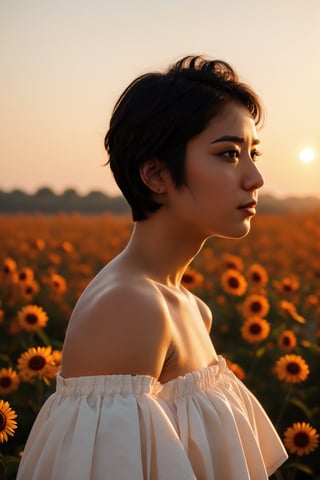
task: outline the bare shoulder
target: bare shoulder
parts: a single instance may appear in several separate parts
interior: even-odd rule
[[[195,295],[193,295],[197,303],[200,313],[205,325],[208,332],[210,332],[212,325],[212,312],[210,308],[208,306],[202,299]]]
[[[71,318],[64,344],[62,376],[72,376],[102,374],[146,374],[159,378],[170,343],[169,315],[164,298],[154,285],[145,278],[127,275],[115,275],[107,276],[100,275],[84,293],[78,303]]]

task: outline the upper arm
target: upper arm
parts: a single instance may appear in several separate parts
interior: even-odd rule
[[[70,351],[74,350],[71,345],[82,345],[83,356],[77,355],[78,369],[86,371],[89,376],[92,372],[99,374],[144,374],[158,378],[161,373],[171,339],[168,314],[164,300],[160,293],[151,286],[141,285],[122,285],[107,288],[102,294],[93,297],[89,303],[79,306],[73,328],[68,332]],[[66,344],[65,360],[67,365],[68,355],[68,349]],[[72,339],[72,329],[74,334]]]
[[[196,301],[202,318],[206,328],[209,334],[212,326],[212,313],[210,309],[206,303],[202,300],[199,297],[195,296]]]

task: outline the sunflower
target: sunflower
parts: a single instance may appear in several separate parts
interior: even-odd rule
[[[61,257],[57,254],[53,252],[48,255],[48,260],[50,264],[55,265],[60,265],[61,263]]]
[[[39,285],[35,280],[30,280],[24,283],[19,283],[18,286],[20,296],[27,300],[31,300],[39,291],[40,290]]]
[[[244,267],[242,259],[238,256],[227,253],[225,253],[222,258],[224,268],[229,269],[236,269],[234,270],[242,271]]]
[[[61,365],[62,357],[62,351],[58,350],[53,350],[52,353],[52,357],[53,361],[57,368],[57,370],[60,369]]]
[[[18,313],[18,321],[20,326],[25,330],[30,332],[35,331],[46,326],[48,319],[46,312],[40,307],[35,305],[27,305],[21,309]]]
[[[33,240],[32,245],[35,250],[42,251],[44,250],[46,245],[44,240],[41,238],[37,238]]]
[[[0,369],[0,394],[2,395],[6,395],[11,393],[17,390],[20,382],[20,379],[17,373],[11,367],[9,368],[4,368]]]
[[[203,275],[194,269],[190,267],[189,266],[183,275],[181,281],[184,286],[189,289],[193,289],[201,287],[203,283]]]
[[[51,276],[50,281],[50,283],[55,293],[64,293],[67,289],[65,280],[61,275],[53,273]]]
[[[297,344],[297,339],[295,333],[291,330],[285,330],[279,335],[278,340],[278,345],[282,350],[289,351],[295,348]]]
[[[3,443],[8,440],[8,435],[12,436],[14,435],[14,431],[17,427],[16,421],[14,420],[17,416],[15,412],[11,409],[9,403],[0,399],[0,443]]]
[[[3,283],[5,286],[10,288],[17,283],[17,265],[15,261],[11,258],[7,257],[9,258],[5,258],[2,264],[0,272],[0,279]]]
[[[279,359],[276,363],[274,369],[275,373],[279,380],[283,380],[288,383],[299,383],[305,380],[308,376],[310,372],[308,364],[305,361],[301,356],[294,354],[286,354]]]
[[[31,347],[19,357],[18,362],[18,367],[20,378],[24,381],[32,381],[33,377],[44,378],[54,378],[56,374],[57,368],[53,357],[52,356],[52,351],[51,346],[47,347]]]
[[[270,306],[268,300],[265,295],[255,293],[251,293],[253,294],[248,295],[241,307],[242,313],[245,317],[249,317],[256,316],[264,317],[268,314]]]
[[[315,306],[319,304],[319,298],[315,295],[311,294],[307,296],[305,300],[306,304],[306,305],[311,306]]]
[[[26,283],[31,282],[34,278],[34,273],[32,269],[28,267],[26,267],[18,272],[18,282],[21,283]]]
[[[238,271],[234,269],[229,268],[222,274],[221,279],[221,284],[224,291],[230,294],[237,296],[242,296],[246,292],[247,286],[247,282],[243,275]]]
[[[11,258],[6,258],[3,263],[2,269],[2,273],[6,275],[8,275],[12,274],[16,272],[17,266],[16,262]]]
[[[63,241],[61,245],[61,250],[66,253],[71,253],[74,249],[73,244],[68,241]]]
[[[245,373],[242,367],[236,363],[233,362],[229,360],[227,360],[227,364],[229,369],[241,380],[243,381],[245,377]]]
[[[270,324],[264,319],[258,316],[254,316],[246,319],[241,328],[241,334],[243,339],[250,343],[254,343],[259,342],[266,339],[269,335],[270,331]]]
[[[250,283],[258,287],[265,287],[268,282],[268,274],[265,268],[259,264],[255,263],[250,266],[248,270],[248,279]]]
[[[303,422],[297,422],[292,425],[292,427],[288,427],[284,434],[284,443],[286,447],[290,453],[295,453],[299,456],[306,455],[310,453],[315,450],[318,446],[319,440],[319,435],[315,429],[309,423]]]
[[[280,282],[275,282],[275,285],[278,292],[283,293],[289,293],[297,291],[299,289],[300,285],[299,279],[296,276],[292,275],[282,279]]]
[[[281,300],[280,305],[281,310],[282,310],[286,313],[293,319],[299,323],[305,323],[305,319],[301,315],[300,316],[296,310],[296,308],[293,303],[286,300]]]

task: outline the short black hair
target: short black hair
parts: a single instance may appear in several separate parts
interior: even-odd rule
[[[108,162],[119,187],[131,207],[133,220],[138,221],[146,219],[150,213],[160,208],[161,204],[155,202],[151,191],[143,182],[140,175],[140,168],[147,161],[155,157],[164,162],[173,179],[177,188],[185,184],[185,155],[187,142],[206,128],[210,120],[219,113],[229,101],[238,101],[246,107],[257,125],[263,120],[263,107],[256,93],[247,85],[241,82],[236,72],[227,62],[220,60],[211,60],[201,56],[187,56],[178,61],[163,72],[148,73],[140,76],[131,83],[121,95],[114,108],[110,122],[110,126],[105,138],[105,147],[109,156]]]

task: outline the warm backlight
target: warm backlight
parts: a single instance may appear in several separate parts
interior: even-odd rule
[[[315,153],[313,149],[309,147],[308,147],[301,149],[299,156],[300,160],[304,163],[309,163],[313,161],[315,157]]]

